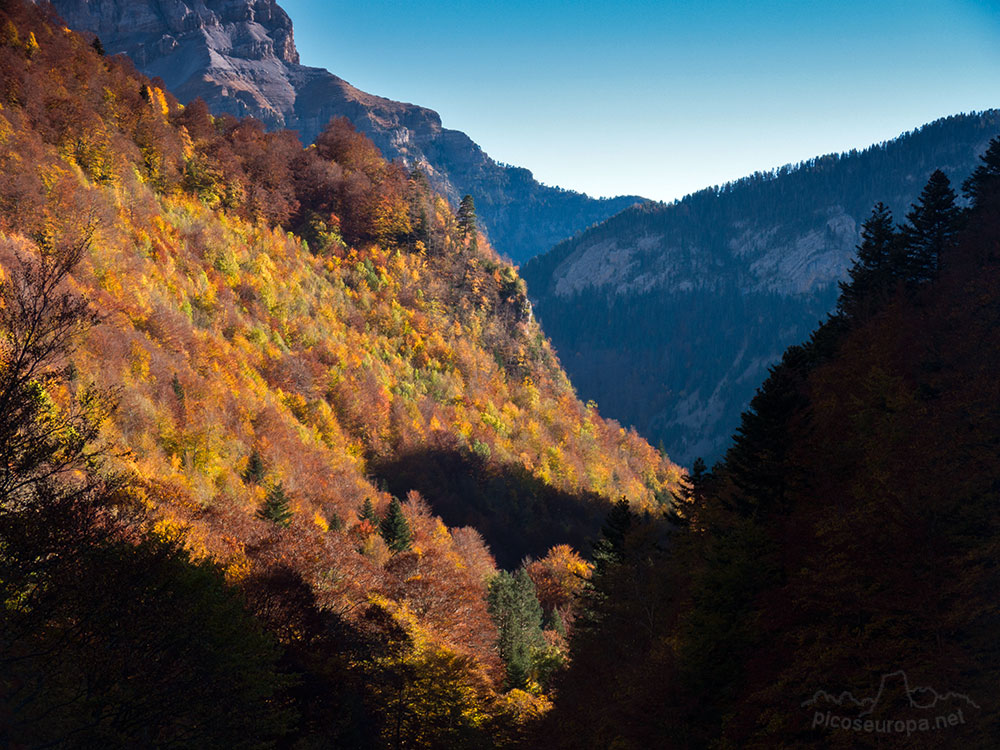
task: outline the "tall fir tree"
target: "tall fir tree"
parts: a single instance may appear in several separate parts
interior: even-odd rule
[[[599,577],[609,566],[621,562],[625,554],[626,537],[636,521],[636,516],[627,499],[623,496],[612,508],[607,515],[601,531],[601,538],[593,544],[594,577]]]
[[[456,216],[457,220],[458,226],[462,234],[462,238],[466,241],[471,249],[477,248],[477,220],[475,206],[473,197],[467,194],[462,199]]]
[[[368,521],[374,528],[378,528],[380,524],[380,520],[376,512],[371,498],[366,496],[360,512],[358,516],[359,520],[364,521]]]
[[[390,550],[394,552],[401,552],[410,548],[413,538],[411,530],[402,510],[399,500],[394,497],[390,503],[386,516],[381,520],[380,533]]]
[[[946,175],[940,170],[935,170],[930,177],[918,200],[907,215],[908,222],[903,228],[903,236],[908,248],[907,276],[909,280],[919,282],[929,281],[937,276],[941,269],[942,257],[958,232],[960,225],[961,211],[956,204],[956,195]]]
[[[891,211],[884,203],[878,201],[873,208],[871,215],[863,224],[861,234],[862,242],[857,248],[857,254],[849,272],[849,281],[839,283],[840,295],[837,305],[838,312],[848,320],[865,319],[882,306],[902,270],[900,266],[902,262],[900,237],[895,228]]]
[[[245,483],[255,485],[259,485],[264,479],[266,475],[266,468],[262,457],[258,450],[254,449],[248,459],[247,466],[243,473],[243,478]]]
[[[673,497],[673,507],[668,510],[666,516],[668,521],[679,526],[686,526],[690,519],[689,514],[694,506],[701,504],[705,499],[705,494],[708,477],[708,471],[707,466],[703,458],[699,457],[694,461],[691,472],[681,477],[679,491],[671,493]]]
[[[508,687],[523,689],[533,676],[536,656],[543,648],[545,643],[542,631],[542,609],[537,597],[535,585],[523,566],[514,574],[502,571],[490,581],[487,599],[488,610],[498,630],[497,649],[506,667]]]
[[[970,208],[977,208],[982,205],[986,197],[1000,191],[1000,137],[994,137],[990,142],[988,148],[981,158],[981,162],[964,183],[962,187],[963,193],[970,202]]]
[[[278,482],[269,488],[262,506],[257,512],[257,516],[263,520],[269,521],[283,527],[288,527],[293,514],[290,508],[290,503],[282,483]]]

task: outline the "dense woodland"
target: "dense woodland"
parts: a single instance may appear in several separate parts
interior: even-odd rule
[[[891,141],[859,151],[828,155],[694,193],[672,204],[644,204],[627,210],[525,264],[522,270],[539,318],[582,399],[595,399],[606,413],[635,428],[674,459],[688,465],[700,455],[711,461],[723,456],[733,431],[769,366],[778,361],[786,347],[804,339],[836,304],[837,280],[848,267],[860,226],[875,201],[881,201],[902,218],[930,175],[938,167],[958,184],[968,176],[989,139],[1000,132],[1000,113],[995,111],[944,118]],[[557,291],[558,280],[591,246],[608,255],[645,244],[650,248],[629,254],[625,280],[566,291]],[[819,262],[818,267],[758,267],[761,252],[769,248],[792,257],[799,242],[824,248],[806,263]]]
[[[642,440],[578,401],[532,314],[521,279],[480,237],[472,200],[455,213],[421,176],[384,160],[375,147],[343,120],[334,121],[308,150],[287,132],[268,133],[255,121],[213,116],[197,101],[184,108],[155,82],[24,2],[5,2],[0,20],[0,745],[16,747],[490,747],[510,745],[551,704],[548,685],[565,660],[577,592],[590,571],[583,557],[613,502],[624,496],[638,512],[656,512],[679,486],[680,470]]]
[[[998,493],[1000,481],[1000,139],[960,191],[938,170],[903,217],[875,204],[834,315],[769,371],[722,462],[682,472],[639,438],[578,401],[525,301],[523,282],[478,235],[472,199],[455,211],[343,121],[334,121],[309,150],[287,135],[178,103],[158,86],[26,3],[5,2],[0,22],[0,746],[35,748],[630,748],[997,747]],[[883,677],[901,671],[917,686],[966,695],[976,706],[946,696],[933,714],[965,708],[962,724],[906,734],[866,733],[814,726],[818,690],[873,697]],[[925,692],[883,696],[874,720],[911,719]]]
[[[571,641],[573,662],[557,683],[557,699],[539,746],[573,748],[715,748],[996,747],[1000,742],[997,702],[1000,576],[995,565],[1000,543],[1000,390],[1000,140],[996,138],[963,190],[971,208],[963,211],[945,173],[936,170],[900,226],[884,204],[876,204],[863,228],[861,245],[834,312],[805,343],[789,348],[757,392],[725,457],[711,470],[696,462],[679,497],[676,516],[665,523],[642,521],[624,504],[606,527],[604,563],[600,554]],[[859,700],[880,696],[872,712],[835,700],[847,690]],[[850,731],[823,724],[827,712],[861,722]],[[940,727],[935,718],[960,710],[963,719]],[[912,721],[914,729],[886,731],[897,722]]]

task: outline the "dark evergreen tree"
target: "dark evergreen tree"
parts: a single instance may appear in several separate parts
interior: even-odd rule
[[[891,291],[902,270],[901,246],[900,237],[895,228],[891,211],[883,202],[877,202],[870,216],[863,224],[861,234],[862,242],[857,248],[857,254],[849,271],[849,281],[839,283],[840,293],[837,311],[848,319],[868,318],[880,306]]]
[[[693,505],[700,503],[704,500],[708,474],[707,466],[703,458],[699,457],[695,460],[690,473],[683,476],[680,481],[680,491],[672,493],[674,501],[674,507],[667,512],[667,518],[671,523],[681,526],[687,525],[689,518],[688,513]]]
[[[185,400],[185,391],[176,373],[174,373],[171,383],[171,386],[177,400],[181,404],[183,404]]]
[[[247,466],[243,473],[243,478],[245,483],[255,485],[259,485],[264,479],[266,475],[266,468],[261,455],[255,448],[249,457]]]
[[[421,208],[414,212],[415,218],[413,230],[414,243],[419,242],[423,244],[425,250],[429,250],[431,246],[430,224],[426,210]]]
[[[371,523],[373,527],[378,528],[380,524],[380,520],[374,508],[373,502],[370,497],[366,497],[361,510],[358,516],[359,520]]]
[[[594,574],[597,578],[611,565],[621,562],[624,558],[626,537],[636,520],[636,515],[632,510],[627,499],[623,497],[610,509],[602,528],[602,536],[593,546]]]
[[[334,531],[340,531],[344,529],[344,522],[340,515],[334,512],[330,514],[330,516],[328,520],[329,528]]]
[[[972,208],[980,207],[986,197],[1000,190],[1000,137],[993,137],[986,151],[981,158],[981,162],[962,186],[963,192],[970,202]]]
[[[693,500],[698,501],[704,500],[705,487],[708,477],[708,472],[706,464],[703,458],[699,457],[695,461],[688,479],[691,489],[691,495]]]
[[[733,437],[733,442],[726,455],[727,471],[738,491],[730,502],[731,509],[743,517],[761,518],[786,508],[789,487],[796,481],[787,464],[787,456],[792,446],[788,436],[787,426],[806,405],[804,381],[816,363],[815,351],[808,345],[788,347],[779,364],[771,368],[769,375],[741,417],[741,423]]]
[[[263,504],[256,515],[263,520],[270,521],[280,526],[285,527],[289,526],[292,513],[289,502],[282,483],[278,482],[269,488]]]
[[[498,630],[497,648],[507,670],[508,688],[524,688],[533,675],[536,656],[540,653],[545,644],[542,632],[542,609],[538,600],[534,584],[524,567],[513,574],[502,571],[490,581],[487,599],[489,612]]]
[[[106,53],[100,38],[95,36],[95,37],[91,45],[92,47],[99,56],[104,57]]]
[[[460,229],[462,238],[468,243],[470,248],[475,249],[477,245],[477,222],[475,206],[473,197],[467,194],[462,199],[456,216],[459,229]]]
[[[956,203],[956,196],[946,175],[940,170],[936,170],[930,177],[918,200],[907,215],[908,224],[903,227],[903,236],[908,247],[907,264],[907,276],[909,280],[923,282],[935,278],[940,271],[942,255],[954,238],[959,228],[961,212]]]
[[[401,504],[397,498],[393,498],[387,512],[380,525],[380,533],[390,550],[397,552],[405,551],[411,546],[413,538],[409,525],[402,511]]]

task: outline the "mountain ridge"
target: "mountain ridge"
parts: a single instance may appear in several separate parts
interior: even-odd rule
[[[596,400],[606,412],[635,427],[652,442],[663,441],[668,454],[687,465],[700,455],[712,460],[719,456],[762,375],[788,345],[803,338],[831,309],[859,239],[860,226],[876,200],[884,200],[901,220],[932,170],[939,166],[957,183],[969,174],[991,137],[1000,131],[1000,110],[944,118],[867,149],[822,156],[697,192],[673,203],[636,205],[527,262],[522,269],[533,304],[582,398]]]
[[[433,186],[455,203],[465,194],[471,194],[492,243],[502,253],[519,262],[548,249],[554,244],[642,199],[636,196],[597,199],[575,192],[540,184],[527,169],[498,164],[463,132],[444,128],[439,114],[431,109],[366,93],[324,69],[302,65],[295,47],[292,21],[275,0],[209,0],[203,3],[151,0],[123,4],[110,0],[54,0],[53,5],[72,28],[96,34],[108,52],[127,54],[145,75],[162,78],[169,90],[185,103],[201,96],[214,112],[259,118],[269,128],[297,129],[304,144],[311,143],[332,117],[345,116],[372,140],[386,156],[426,172]]]

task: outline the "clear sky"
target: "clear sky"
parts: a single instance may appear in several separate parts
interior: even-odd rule
[[[694,190],[824,153],[871,145],[945,115],[1000,107],[1000,0],[785,0],[599,1],[593,0],[363,0],[277,0],[292,18],[303,64],[325,67],[364,91],[437,109],[446,127],[464,131],[496,160],[529,168],[541,182],[600,196],[630,193],[667,201]]]

